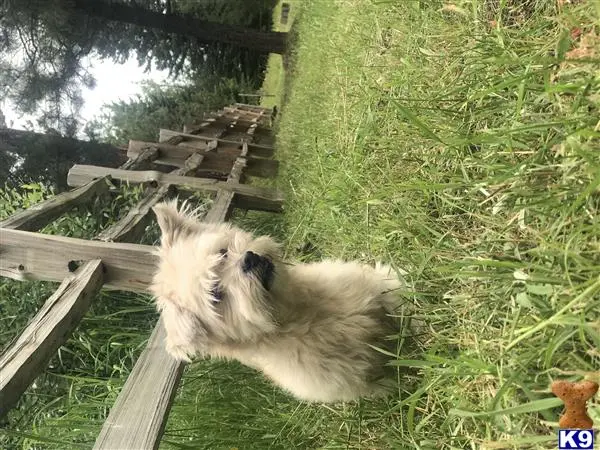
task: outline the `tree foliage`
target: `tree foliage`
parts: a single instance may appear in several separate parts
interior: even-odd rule
[[[120,63],[134,56],[147,71],[153,66],[161,69],[169,69],[174,76],[206,69],[213,73],[231,78],[254,80],[257,86],[267,56],[259,52],[217,43],[206,43],[187,35],[168,33],[156,28],[145,27],[82,13],[82,6],[91,5],[93,0],[4,0],[0,15],[0,95],[11,100],[24,113],[41,113],[43,126],[54,126],[67,116],[73,117],[82,103],[80,86],[93,87],[94,80],[88,69],[89,57],[108,58]],[[187,17],[263,30],[270,29],[273,0],[171,0],[120,0],[120,4],[162,14],[175,14]]]
[[[143,92],[131,100],[114,102],[106,106],[103,115],[88,126],[87,131],[92,135],[99,136],[116,145],[126,145],[129,139],[152,141],[157,141],[160,128],[176,129],[181,130],[184,124],[194,123],[203,117],[204,113],[214,111],[228,104],[235,102],[240,92],[250,89],[249,82],[239,81],[207,75],[190,81],[182,85],[159,85],[155,83],[148,83],[143,86]]]
[[[67,174],[72,165],[77,163],[92,164],[114,167],[124,162],[124,152],[111,145],[93,141],[86,141],[65,137],[55,131],[49,130],[46,134],[10,129],[0,129],[0,186],[16,187],[25,183],[40,182],[53,187],[59,191],[67,189]]]

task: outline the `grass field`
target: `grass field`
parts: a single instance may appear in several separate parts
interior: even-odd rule
[[[232,363],[198,361],[187,369],[160,448],[169,449],[358,449],[556,448],[556,427],[562,404],[548,390],[553,379],[600,379],[600,36],[600,4],[591,0],[458,0],[453,2],[406,0],[299,0],[291,2],[295,16],[293,45],[285,74],[280,59],[273,57],[263,90],[278,95],[267,102],[281,106],[277,124],[278,156],[283,166],[277,185],[287,194],[285,215],[249,214],[236,220],[283,238],[289,259],[315,260],[326,257],[386,261],[409,272],[410,285],[400,295],[416,304],[428,327],[424,348],[390,360],[398,369],[398,389],[390,398],[335,405],[313,405],[295,401],[251,370]],[[142,345],[154,315],[149,299],[125,299],[128,305],[121,313],[92,316],[88,322],[106,320],[106,326],[85,328],[70,341],[71,358],[85,354],[87,372],[61,385],[61,398],[30,404],[37,412],[32,426],[9,431],[8,438],[21,437],[18,448],[90,448],[106,414]],[[145,316],[139,330],[124,327],[120,319],[135,313]],[[600,424],[598,397],[588,412]],[[400,375],[408,366],[418,371],[416,379]],[[65,416],[48,414],[57,401]],[[111,336],[92,336],[100,328]],[[66,381],[50,372],[52,382]]]
[[[403,297],[417,304],[430,329],[426,349],[417,357],[402,354],[390,364],[420,370],[417,382],[399,376],[397,395],[385,400],[330,406],[304,404],[288,398],[250,371],[234,365],[200,363],[177,405],[171,423],[182,421],[183,431],[167,430],[181,445],[187,437],[189,448],[425,448],[556,448],[556,430],[561,404],[548,390],[552,379],[600,378],[600,225],[598,215],[600,187],[599,74],[600,38],[596,37],[600,7],[591,2],[473,0],[448,4],[434,1],[304,0],[295,29],[290,68],[284,77],[279,60],[271,64],[264,89],[285,98],[278,127],[278,156],[284,167],[278,186],[287,192],[286,212],[273,231],[285,239],[287,257],[309,260],[332,256],[371,262],[382,259],[409,271],[411,283]],[[589,411],[600,422],[598,400]]]
[[[560,408],[547,389],[552,379],[600,378],[599,163],[599,72],[598,3],[541,1],[383,2],[360,0],[326,1],[306,1],[298,29],[295,59],[279,127],[279,158],[286,164],[281,184],[288,194],[285,224],[289,234],[288,254],[310,242],[318,257],[337,256],[373,261],[381,258],[409,271],[413,285],[404,294],[419,305],[432,330],[426,352],[417,361],[395,360],[396,365],[418,367],[422,377],[418,388],[398,383],[398,397],[385,402],[348,406],[332,417],[326,407],[313,408],[335,422],[335,435],[323,436],[319,446],[361,448],[497,448],[556,447],[555,430]],[[598,400],[590,413],[600,421]]]
[[[598,215],[600,187],[599,72],[598,3],[588,2],[472,0],[450,3],[432,1],[304,0],[294,30],[295,43],[286,75],[278,61],[272,63],[263,89],[280,97],[266,99],[267,106],[285,99],[277,126],[279,153],[284,169],[277,183],[288,194],[284,217],[268,221],[276,235],[285,238],[287,257],[309,260],[332,256],[371,262],[382,259],[409,271],[411,283],[402,296],[417,304],[430,329],[425,349],[418,357],[402,354],[390,363],[402,369],[408,366],[420,371],[417,382],[399,376],[397,393],[390,399],[332,406],[304,404],[291,400],[250,371],[234,365],[200,363],[188,373],[187,386],[173,412],[168,437],[186,448],[437,448],[556,448],[556,430],[561,402],[550,393],[549,384],[556,379],[600,378],[600,225]],[[589,408],[593,419],[600,420],[598,400]]]
[[[374,261],[381,258],[409,271],[412,284],[403,295],[418,304],[431,329],[426,349],[416,361],[400,356],[393,364],[416,367],[421,373],[417,386],[399,379],[397,395],[385,401],[365,401],[332,407],[299,403],[284,398],[249,374],[246,388],[225,367],[218,376],[238,389],[239,407],[233,416],[229,406],[203,408],[198,428],[207,415],[227,428],[224,445],[252,448],[556,448],[556,426],[561,407],[548,388],[553,379],[599,378],[600,360],[599,134],[599,73],[598,2],[525,1],[399,2],[358,0],[304,0],[296,32],[296,44],[285,87],[286,99],[278,126],[279,158],[285,166],[279,184],[288,194],[284,224],[288,257],[311,259],[332,256]],[[598,399],[589,412],[599,422]],[[223,402],[233,394],[223,385]]]

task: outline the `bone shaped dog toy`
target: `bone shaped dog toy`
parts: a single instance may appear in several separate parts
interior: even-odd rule
[[[559,422],[560,428],[578,429],[591,429],[593,425],[593,421],[587,413],[586,406],[587,401],[598,391],[599,385],[595,382],[587,380],[575,383],[567,381],[556,381],[552,383],[551,389],[554,394],[564,402],[565,406],[564,414],[560,417]]]

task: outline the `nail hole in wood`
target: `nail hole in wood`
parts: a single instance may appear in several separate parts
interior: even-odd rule
[[[74,272],[78,269],[79,265],[79,262],[73,260],[68,262],[68,269],[70,272]]]

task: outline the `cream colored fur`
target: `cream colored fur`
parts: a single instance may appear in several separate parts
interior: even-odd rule
[[[388,266],[378,264],[376,269],[360,263],[328,260],[312,264],[286,264],[281,259],[279,245],[267,236],[256,237],[229,224],[207,224],[199,222],[186,207],[178,211],[175,202],[159,204],[154,208],[162,233],[161,245],[158,251],[160,262],[151,287],[166,328],[166,348],[174,357],[189,361],[193,356],[235,359],[258,370],[301,400],[325,402],[344,401],[386,392],[386,362],[389,358],[371,346],[393,350],[394,341],[385,337],[399,333],[397,322],[388,315],[395,312],[399,303],[397,289],[402,285],[395,272]],[[248,251],[260,256],[263,272],[243,271]],[[269,260],[274,268],[271,284],[264,286],[262,273],[268,273]]]

